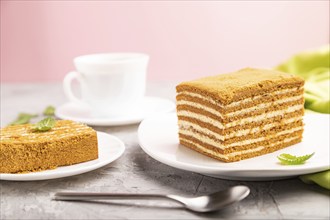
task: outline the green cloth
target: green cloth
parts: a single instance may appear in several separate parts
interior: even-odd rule
[[[311,174],[307,174],[307,175],[300,176],[300,179],[304,182],[310,184],[315,183],[329,190],[330,190],[330,170],[325,171]]]
[[[275,69],[285,72],[292,73],[300,76],[305,79],[305,91],[304,95],[305,99],[305,106],[306,112],[316,112],[330,114],[330,55],[329,51],[330,45],[323,46],[325,47],[314,50],[302,52],[295,55],[285,62],[276,67]],[[322,172],[300,176],[301,180],[306,183],[315,183],[329,190],[330,190],[330,169]]]
[[[303,52],[293,56],[287,61],[275,68],[281,71],[295,74],[300,76],[305,79],[305,108],[312,110],[317,112],[330,114],[330,62],[329,45],[328,45],[317,50]]]

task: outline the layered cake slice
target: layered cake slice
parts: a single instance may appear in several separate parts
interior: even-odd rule
[[[302,141],[303,127],[304,102],[303,93],[304,80],[294,75],[271,70],[246,68],[233,73],[217,75],[179,84],[176,88],[177,111],[180,143],[185,146],[206,155],[222,161],[229,162],[237,161],[269,153],[297,143]]]
[[[37,132],[33,130],[33,125],[31,124],[9,126],[1,129],[0,140],[0,173],[20,173],[37,171],[49,169],[53,169],[60,166],[70,165],[87,161],[93,160],[98,158],[98,148],[97,135],[96,131],[86,125],[68,120],[59,120],[51,130],[44,132]]]

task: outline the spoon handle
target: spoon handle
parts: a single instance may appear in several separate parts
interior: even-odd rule
[[[123,200],[130,199],[140,199],[144,200],[149,199],[169,199],[175,201],[173,198],[167,197],[167,195],[153,194],[135,194],[115,193],[105,193],[85,192],[59,192],[54,195],[54,199],[57,200],[72,200],[70,201],[77,200],[120,200],[125,199]]]

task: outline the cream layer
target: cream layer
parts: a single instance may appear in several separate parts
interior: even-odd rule
[[[191,118],[196,119],[215,126],[221,129],[224,129],[229,128],[235,126],[242,125],[246,123],[261,121],[267,119],[281,115],[282,115],[293,112],[298,110],[303,109],[303,104],[298,104],[300,105],[296,105],[288,107],[288,108],[270,112],[265,113],[260,115],[248,117],[240,119],[224,124],[219,121],[204,115],[192,112],[185,110],[178,110],[177,113],[178,116],[182,116]]]
[[[253,139],[248,139],[240,141],[235,142],[230,144],[225,145],[218,142],[205,135],[189,130],[180,130],[179,133],[189,136],[191,136],[205,143],[213,146],[216,148],[222,149],[222,150],[233,147],[237,146],[241,146],[256,143],[261,142],[263,141],[272,139],[281,135],[289,134],[303,129],[303,127],[301,126],[299,127],[295,127],[291,129],[282,131],[275,134],[271,136],[267,137],[261,137]]]
[[[227,108],[234,107],[263,98],[263,95],[260,95],[244,99],[239,101],[233,102],[227,105],[223,105],[216,101],[210,97],[201,95],[200,93],[197,93],[189,91],[184,91],[180,92],[176,95],[183,95],[200,98],[213,104],[218,105],[223,108],[229,107]],[[270,95],[279,95],[292,92],[301,90],[302,93],[303,91],[302,87],[300,87],[298,88],[284,89],[280,90],[270,93]]]
[[[236,111],[225,114],[221,114],[220,112],[213,108],[206,106],[202,104],[190,101],[185,100],[181,100],[177,101],[177,106],[181,105],[185,105],[194,107],[206,110],[217,116],[221,118],[237,116],[238,115],[251,112],[256,110],[265,109],[266,109],[274,105],[286,103],[303,99],[303,95],[298,95],[300,96],[295,96],[283,99],[278,100],[273,102],[263,103],[258,104],[251,107]]]
[[[238,155],[242,155],[246,154],[260,151],[264,149],[266,147],[262,146],[255,148],[241,151],[237,152],[233,152],[226,154],[221,154],[214,151],[206,148],[199,144],[192,141],[186,139],[182,139],[182,140],[191,144],[200,149],[204,152],[208,153],[217,157],[225,159],[229,159]],[[280,143],[286,143],[291,141],[295,139],[297,139],[297,137],[292,137],[282,140],[282,141],[270,144],[268,147],[272,147],[279,144]]]
[[[249,134],[253,134],[261,131],[262,130],[268,130],[278,125],[277,123],[268,124],[263,126],[262,128],[258,127],[251,128],[237,131],[233,131],[230,133],[225,135],[221,135],[213,131],[203,127],[195,123],[188,121],[180,120],[179,119],[178,124],[180,128],[186,130],[193,129],[199,132],[205,133],[207,134],[208,133],[213,136],[222,141],[229,139],[233,137],[238,137],[243,136]],[[289,124],[300,120],[303,118],[300,116],[298,117],[294,117],[289,119],[283,120],[281,124]]]

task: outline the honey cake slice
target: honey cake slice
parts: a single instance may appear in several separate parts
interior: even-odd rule
[[[9,126],[1,129],[0,140],[1,140],[0,149],[0,173],[19,173],[32,172],[56,168],[60,166],[70,165],[93,160],[98,158],[98,149],[97,134],[95,130],[83,124],[68,120],[58,120],[55,125],[51,130],[44,132],[38,132],[34,131],[31,124]]]
[[[176,99],[180,144],[206,155],[225,162],[233,162],[269,153],[292,145],[301,142],[303,131],[304,100],[303,96],[304,90],[304,80],[294,75],[272,70],[247,68],[235,72],[207,77],[179,84],[176,88],[177,94]]]

